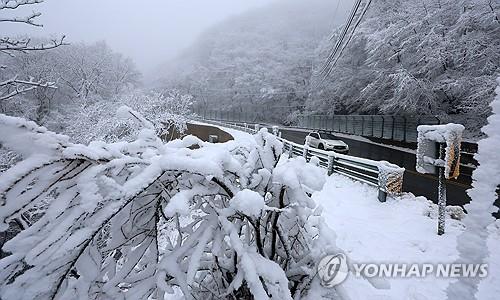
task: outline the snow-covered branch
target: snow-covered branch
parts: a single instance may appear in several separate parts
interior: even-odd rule
[[[44,0],[1,0],[0,3],[0,10],[5,9],[16,9],[22,6],[28,5],[39,4],[44,2]]]
[[[30,45],[31,41],[30,39],[17,40],[6,37],[4,38],[0,38],[0,51],[11,56],[13,55],[12,52],[19,52],[26,53],[32,51],[41,51],[53,49],[61,46],[70,45],[64,41],[66,36],[63,36],[59,39],[54,39],[47,43],[42,44],[38,45]]]
[[[38,12],[32,12],[31,14],[25,17],[0,17],[0,22],[22,23],[38,27],[42,27],[43,25],[36,23],[36,19],[42,15]],[[22,6],[32,5],[39,4],[43,2],[43,0],[0,0],[0,11],[6,9],[13,10],[17,9]]]
[[[39,88],[47,88],[56,89],[55,82],[49,82],[33,81],[32,79],[28,80],[20,80],[16,78],[13,78],[0,83],[0,101],[8,99],[17,95],[25,93],[33,90]]]
[[[110,144],[95,141],[87,146],[71,143],[67,137],[50,132],[32,122],[0,115],[0,129],[8,134],[0,135],[0,143],[8,148],[22,151],[25,160],[0,175],[0,230],[7,230],[11,224],[36,207],[44,207],[43,214],[29,222],[24,230],[4,245],[3,250],[12,254],[0,261],[0,296],[4,299],[48,299],[101,298],[146,299],[152,297],[163,299],[166,293],[182,293],[186,299],[211,299],[232,298],[279,299],[306,298],[312,289],[315,296],[330,294],[335,291],[321,288],[316,275],[315,262],[329,251],[338,251],[323,232],[326,227],[308,193],[321,189],[325,179],[323,170],[301,158],[287,159],[281,156],[282,144],[264,129],[254,136],[254,143],[210,144],[191,136],[164,144],[149,126],[143,129],[135,141]],[[138,113],[134,112],[136,119],[145,120]],[[122,113],[132,111],[122,107]]]
[[[7,37],[0,38],[0,53],[4,54],[12,58],[16,57],[15,53],[23,53],[43,51],[57,48],[66,44],[64,35],[59,39],[53,39],[50,43],[35,45],[31,45],[31,41],[29,38],[21,39],[15,39]],[[31,78],[28,80],[19,80],[17,76],[11,74],[11,78],[7,80],[5,77],[1,79],[6,81],[0,83],[0,102],[18,95],[32,91],[38,88],[55,88],[54,83],[49,80],[42,80],[40,77],[37,81]],[[38,12],[34,12],[25,17],[0,17],[0,23],[23,23],[34,26],[41,27],[41,24],[36,23],[36,19],[42,15]],[[0,10],[15,10],[23,6],[39,4],[44,0],[0,0]],[[2,66],[2,70],[7,69],[7,66]]]
[[[41,16],[41,13],[35,12],[33,12],[33,13],[25,17],[19,18],[20,17],[4,18],[0,18],[0,23],[3,22],[22,23],[38,27],[42,27],[44,26],[40,24],[35,22],[35,19]]]

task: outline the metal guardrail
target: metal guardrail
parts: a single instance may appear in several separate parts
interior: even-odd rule
[[[402,191],[402,186],[404,169],[390,163],[366,159],[313,148],[306,145],[297,144],[282,138],[278,137],[283,144],[284,149],[283,153],[288,153],[289,157],[303,156],[309,162],[313,156],[319,158],[319,166],[327,169],[329,175],[337,173],[367,184],[378,187],[379,191],[379,200],[383,202],[385,201],[387,194],[400,194]],[[246,124],[242,125],[237,123],[200,119],[199,121],[206,123],[242,131],[252,134],[256,134],[258,130]]]

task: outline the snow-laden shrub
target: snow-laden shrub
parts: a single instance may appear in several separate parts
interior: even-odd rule
[[[23,224],[24,229],[4,245],[3,250],[12,254],[0,261],[0,297],[5,300],[16,299],[164,299],[165,293],[182,292],[186,299],[292,299],[319,298],[335,291],[322,289],[316,276],[316,264],[326,253],[337,250],[327,237],[334,236],[324,224],[309,194],[323,187],[324,171],[300,158],[288,159],[282,156],[282,144],[264,129],[257,134],[253,143],[209,144],[191,136],[166,143],[162,142],[147,122],[135,141],[114,143],[92,142],[88,146],[71,143],[68,137],[56,134],[23,119],[0,115],[0,143],[21,153],[25,159],[0,175],[0,231],[6,231],[13,223],[18,224],[32,208],[42,203],[48,204],[43,214]]]
[[[134,140],[141,128],[137,126],[135,118],[130,119],[130,114],[125,111],[127,118],[123,118],[123,114],[114,113],[122,106],[127,106],[138,112],[154,125],[156,131],[168,140],[174,132],[184,132],[186,128],[186,123],[191,113],[192,96],[181,94],[175,90],[164,91],[163,93],[153,92],[146,93],[136,90],[124,94],[120,94],[110,99],[105,99],[98,97],[90,97],[75,104],[67,105],[62,113],[54,113],[51,120],[48,120],[45,124],[49,129],[69,136],[78,143],[88,143],[92,141],[101,140],[106,142],[129,141]]]

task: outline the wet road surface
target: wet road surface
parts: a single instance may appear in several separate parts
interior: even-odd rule
[[[428,174],[421,174],[415,171],[416,159],[416,155],[408,152],[383,146],[353,139],[337,136],[338,139],[343,141],[349,145],[349,155],[376,160],[384,160],[406,168],[403,187],[404,192],[410,192],[417,196],[423,196],[437,203],[437,198],[438,179],[436,175]],[[471,201],[465,191],[470,188],[471,180],[470,174],[472,170],[468,168],[461,168],[462,176],[457,180],[447,180],[447,201],[448,205],[457,205],[462,206]],[[280,130],[283,138],[299,144],[304,144],[305,137],[308,133],[304,131],[282,129]]]

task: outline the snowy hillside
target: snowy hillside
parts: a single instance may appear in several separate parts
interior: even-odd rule
[[[322,0],[304,1],[294,0],[292,1],[278,1],[266,7],[231,18],[207,31],[199,37],[198,41],[179,58],[169,64],[160,75],[164,77],[162,86],[174,86],[193,95],[198,106],[205,108],[220,108],[237,110],[252,109],[267,112],[267,117],[285,118],[299,107],[304,105],[307,98],[312,72],[315,67],[317,55],[316,50],[320,42],[328,38],[334,28],[340,25],[344,18],[345,11],[349,9],[350,1],[340,4],[334,1]]]
[[[445,121],[469,122],[468,137],[480,136],[480,129],[491,111],[488,105],[494,97],[495,81],[500,65],[500,3],[491,0],[437,1],[424,0],[373,1],[350,43],[330,76],[324,82],[318,74],[338,36],[349,3],[343,2],[338,9],[334,1],[315,0],[311,1],[282,1],[264,9],[232,18],[208,31],[177,61],[161,72],[165,78],[163,85],[174,85],[194,95],[200,109],[221,109],[241,112],[249,110],[261,112],[266,121],[293,122],[298,113],[330,114],[367,114],[438,115]]]

